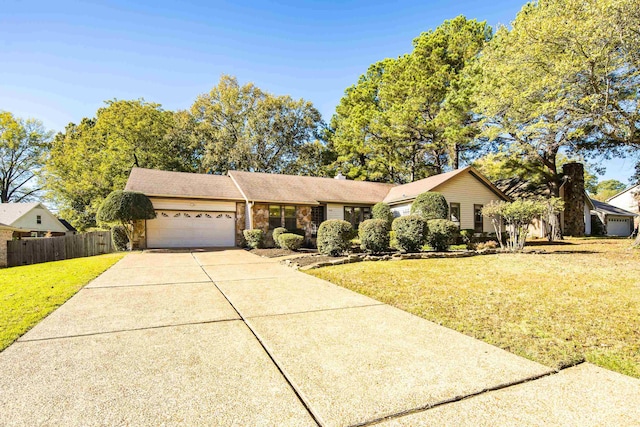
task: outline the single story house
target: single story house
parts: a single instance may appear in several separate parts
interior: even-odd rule
[[[44,237],[47,235],[56,236],[63,236],[69,231],[58,219],[55,215],[51,212],[42,204],[38,202],[31,203],[0,203],[0,222],[14,228],[19,229],[19,231],[14,231],[13,237],[19,238]]]
[[[613,196],[606,200],[608,204],[632,213],[640,214],[640,202],[637,198],[640,194],[640,184],[630,187]],[[640,221],[640,216],[635,216],[635,227],[637,228]]]
[[[229,171],[227,175],[199,174],[132,168],[125,190],[141,192],[149,197],[157,213],[157,219],[136,222],[134,247],[145,248],[184,247],[225,247],[241,245],[243,241],[242,230],[255,228],[262,229],[269,237],[273,229],[280,227],[303,230],[308,239],[315,237],[319,224],[328,219],[348,220],[356,229],[360,222],[370,218],[373,205],[383,201],[389,204],[396,216],[409,214],[410,206],[417,195],[426,191],[437,191],[445,196],[450,206],[451,217],[461,228],[475,229],[479,232],[493,232],[492,225],[479,214],[483,205],[495,200],[509,200],[509,198],[471,166],[404,185],[347,180],[340,175],[336,178],[329,178],[234,171]]]
[[[592,200],[594,208],[591,212],[594,220],[597,219],[604,228],[604,234],[608,236],[615,236],[628,237],[634,232],[634,219],[640,215],[625,210],[607,203],[601,202],[596,200]]]

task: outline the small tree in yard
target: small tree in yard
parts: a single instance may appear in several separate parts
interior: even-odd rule
[[[426,243],[436,251],[446,251],[453,242],[454,237],[458,229],[457,225],[452,221],[441,219],[436,219],[427,221],[428,232],[427,236]]]
[[[417,215],[410,215],[397,218],[393,221],[392,227],[395,237],[395,244],[397,249],[408,252],[418,252],[425,243],[428,231],[427,226],[427,222],[421,217]]]
[[[371,253],[378,253],[386,251],[389,247],[389,227],[388,222],[384,219],[370,219],[362,222],[359,227],[358,231],[362,249]]]
[[[548,208],[546,202],[538,200],[531,200],[519,199],[512,202],[491,202],[482,209],[482,214],[486,217],[490,218],[502,249],[506,249],[512,252],[520,251],[524,248],[530,225],[534,219],[539,217],[546,213]],[[506,227],[507,235],[506,244],[503,243],[502,232],[503,225]]]
[[[138,220],[144,220],[153,219],[157,216],[151,202],[147,196],[141,193],[128,191],[117,190],[109,194],[100,207],[97,213],[97,220],[109,223],[118,223],[124,227],[129,243],[129,249],[133,240],[133,230],[134,222]]]
[[[449,207],[445,197],[441,193],[433,192],[425,192],[418,195],[411,206],[411,214],[421,216],[426,221],[434,219],[449,219]]]
[[[394,218],[389,205],[383,202],[379,202],[373,206],[372,211],[372,218],[375,219],[386,220],[389,229],[391,226],[391,224]]]

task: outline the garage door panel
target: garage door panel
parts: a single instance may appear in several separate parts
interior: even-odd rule
[[[215,212],[203,211],[199,212],[185,211],[166,211],[158,210],[156,219],[147,221],[147,246],[151,248],[172,247],[219,247],[235,245],[235,214],[227,212]]]

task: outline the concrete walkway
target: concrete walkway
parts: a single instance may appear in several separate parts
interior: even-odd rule
[[[368,298],[238,249],[212,252],[152,253],[130,254],[91,283],[0,355],[0,425],[236,425],[240,426],[469,425],[638,425],[640,418],[640,381],[586,364],[558,372]]]

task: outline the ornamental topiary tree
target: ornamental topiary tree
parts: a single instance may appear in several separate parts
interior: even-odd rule
[[[410,215],[408,216],[398,217],[393,222],[392,227],[395,237],[395,247],[400,250],[408,252],[419,252],[426,240],[428,230],[426,221],[421,217],[417,215]]]
[[[378,219],[385,220],[387,223],[390,230],[391,225],[394,218],[389,205],[383,202],[379,202],[373,206],[372,211],[372,219]]]
[[[117,190],[109,194],[100,207],[96,216],[97,220],[108,223],[118,223],[124,227],[130,247],[133,240],[133,226],[135,221],[153,219],[157,216],[151,202],[147,196],[141,193],[128,191]]]
[[[435,219],[427,221],[428,232],[426,242],[428,245],[436,251],[446,251],[453,242],[455,236],[458,229],[457,225],[451,221],[443,219]]]
[[[347,251],[352,235],[352,227],[349,222],[342,220],[327,220],[320,224],[317,235],[317,241],[318,251],[321,253],[332,256],[337,256]]]
[[[425,192],[418,195],[411,206],[411,214],[418,215],[422,217],[426,221],[434,219],[449,219],[449,207],[445,197],[441,193],[433,192]]]
[[[283,233],[287,233],[287,229],[283,227],[278,227],[273,230],[272,238],[273,237],[274,242],[275,246],[281,248],[279,241],[279,236],[283,234]]]
[[[385,251],[389,248],[389,227],[388,222],[384,219],[370,219],[362,222],[359,226],[358,232],[362,250],[372,253],[379,253]]]

